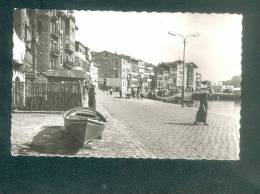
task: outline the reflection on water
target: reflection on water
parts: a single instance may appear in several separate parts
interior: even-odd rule
[[[211,112],[220,114],[229,115],[240,115],[240,111],[241,105],[240,107],[240,102],[234,101],[208,101],[208,111]],[[197,108],[199,107],[199,101],[194,101],[194,107]]]

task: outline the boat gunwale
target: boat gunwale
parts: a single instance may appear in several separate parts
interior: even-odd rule
[[[82,118],[68,118],[68,117],[72,112],[76,112],[78,110],[82,109],[82,111],[83,113],[85,108],[85,110],[89,110],[91,111],[97,115],[99,119],[97,120],[100,122],[104,122],[105,124],[106,120],[106,119],[102,114],[95,110],[90,108],[84,107],[76,107],[78,108],[74,108],[69,110],[63,115],[64,119],[71,121],[77,121],[81,122],[85,121],[85,122],[91,118],[86,117],[86,119]]]

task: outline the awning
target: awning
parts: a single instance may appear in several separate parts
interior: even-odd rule
[[[22,64],[23,62],[26,50],[25,43],[21,40],[20,39],[17,35],[14,29],[13,30],[13,45],[14,43],[13,50],[13,60],[14,60],[18,63]]]

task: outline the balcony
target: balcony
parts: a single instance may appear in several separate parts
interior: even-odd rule
[[[56,49],[57,50],[52,50],[51,53],[52,56],[56,58],[60,55],[60,50]]]
[[[58,10],[57,11],[57,17],[65,17],[66,15],[66,11]]]
[[[51,37],[55,40],[57,41],[59,39],[60,35],[60,33],[56,31],[54,31],[51,33]]]
[[[26,51],[31,52],[32,51],[31,48],[31,41],[27,40],[25,43],[25,45]]]
[[[57,21],[58,19],[57,15],[54,15],[51,17],[52,21]]]
[[[68,69],[72,69],[73,67],[74,66],[72,61],[67,60],[63,62],[63,66]]]
[[[65,46],[65,52],[69,53],[67,54],[72,54],[74,52],[75,48],[73,44],[74,43],[70,41],[70,43],[66,43]]]

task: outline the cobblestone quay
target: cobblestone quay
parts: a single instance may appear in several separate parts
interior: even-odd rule
[[[229,160],[239,160],[239,116],[222,115],[215,113],[208,113],[208,126],[200,125],[192,125],[197,111],[192,108],[182,108],[178,105],[165,103],[146,99],[126,99],[108,95],[105,92],[97,91],[98,110],[107,116],[108,121],[101,140],[94,140],[91,144],[91,149],[82,149],[78,147],[74,139],[69,136],[64,131],[62,114],[14,113],[12,116],[12,154],[33,155],[62,155],[84,157],[116,157],[123,158],[127,157],[140,158],[160,158],[183,159]]]

